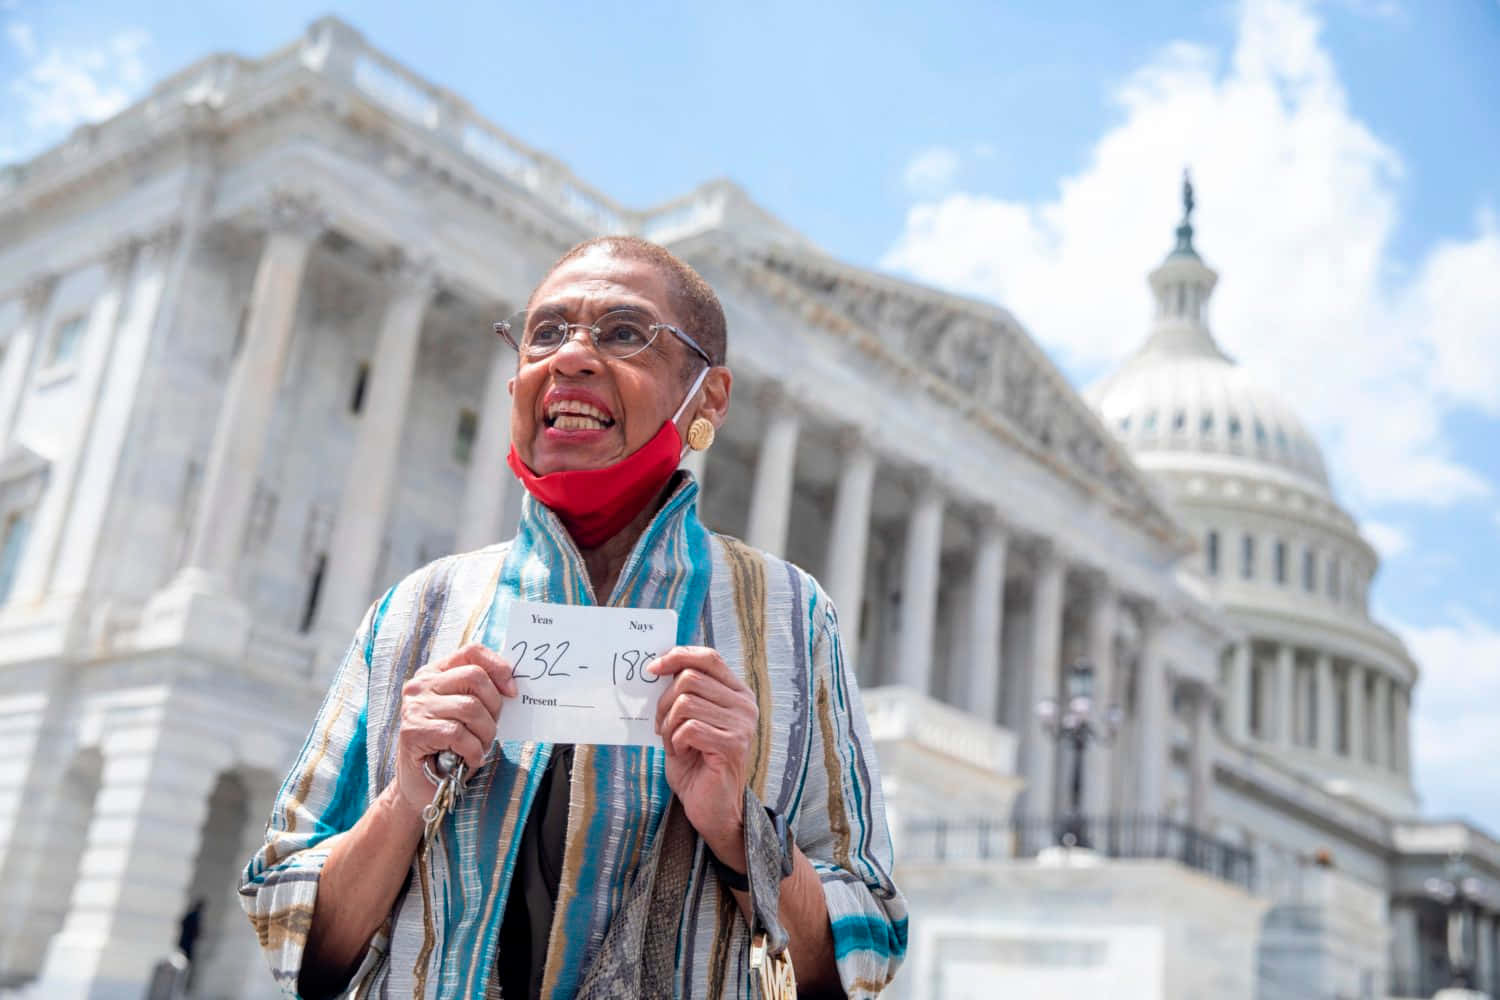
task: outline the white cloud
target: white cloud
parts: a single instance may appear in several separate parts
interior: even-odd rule
[[[5,97],[0,104],[0,147],[16,155],[28,155],[56,140],[79,123],[107,118],[125,107],[147,82],[147,66],[143,54],[150,44],[149,34],[136,28],[120,32],[94,47],[67,49],[40,46],[28,25],[14,22],[7,26],[8,40],[21,57],[22,68],[14,78],[0,83]]]
[[[954,150],[944,147],[931,147],[917,153],[904,168],[902,178],[907,191],[918,197],[932,197],[942,195],[951,189],[961,164],[959,154]]]
[[[1424,796],[1424,811],[1431,815],[1456,815],[1477,808],[1485,811],[1470,816],[1492,830],[1500,828],[1500,804],[1493,794],[1492,768],[1500,725],[1500,628],[1461,612],[1454,624],[1426,627],[1398,626],[1398,630],[1421,665],[1424,674],[1416,693],[1412,740],[1418,784]]]
[[[38,53],[33,31],[29,25],[21,22],[12,22],[6,26],[6,34],[14,46],[26,60],[33,59]]]
[[[1373,521],[1366,521],[1361,526],[1361,531],[1379,553],[1383,560],[1390,560],[1409,549],[1410,541],[1408,534],[1398,526],[1389,523]]]
[[[1434,247],[1404,281],[1395,282],[1389,248],[1397,216],[1401,159],[1351,112],[1335,67],[1319,39],[1320,22],[1301,0],[1244,0],[1232,53],[1183,42],[1172,43],[1116,89],[1122,120],[1098,139],[1084,168],[1061,181],[1055,198],[1031,203],[962,190],[925,198],[911,207],[904,231],[881,263],[931,282],[1006,304],[1068,366],[1095,371],[1117,362],[1144,339],[1151,304],[1143,274],[1168,251],[1179,212],[1177,175],[1190,162],[1198,195],[1197,247],[1222,276],[1210,317],[1223,347],[1289,400],[1327,446],[1341,490],[1361,504],[1392,502],[1440,505],[1489,494],[1493,486],[1452,456],[1441,433],[1444,416],[1461,405],[1500,417],[1500,248],[1500,234],[1490,213],[1478,212],[1473,232]]]

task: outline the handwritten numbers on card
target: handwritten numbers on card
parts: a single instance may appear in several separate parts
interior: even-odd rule
[[[654,731],[655,710],[665,684],[645,670],[652,660],[676,645],[677,618],[676,611],[562,605],[517,601],[512,606],[502,653],[514,666],[519,696],[501,709],[499,740],[634,745],[661,745]]]

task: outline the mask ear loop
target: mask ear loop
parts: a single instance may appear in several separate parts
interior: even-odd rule
[[[706,366],[700,373],[670,421],[674,426],[683,413],[696,396],[711,368]],[[688,452],[689,446],[684,442],[679,457],[679,461]]]

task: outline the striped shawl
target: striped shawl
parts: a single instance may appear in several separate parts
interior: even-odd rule
[[[823,882],[839,973],[849,997],[873,997],[890,981],[906,949],[906,904],[891,879],[892,853],[872,743],[852,673],[842,659],[836,615],[830,600],[810,576],[789,563],[705,529],[696,515],[697,485],[686,477],[644,533],[621,574],[610,604],[679,610],[679,643],[713,646],[745,680],[759,701],[760,721],[749,777],[758,798],[781,811]],[[554,514],[528,496],[513,541],[434,562],[401,581],[368,611],[339,669],[311,732],[275,802],[264,845],[248,863],[239,894],[283,993],[294,997],[329,838],[351,827],[394,774],[401,686],[421,664],[451,653],[470,635],[502,649],[509,604],[516,599],[595,604],[582,559]],[[464,1000],[493,999],[497,938],[523,825],[552,746],[498,740],[429,851],[418,852],[409,881],[353,979],[352,996]],[[562,876],[545,971],[543,997],[571,999],[655,834],[670,794],[657,748],[579,745],[574,761]],[[698,842],[678,940],[677,996],[684,998],[751,997],[746,922]]]

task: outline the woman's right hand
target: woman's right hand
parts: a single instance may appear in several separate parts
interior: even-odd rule
[[[478,643],[470,644],[447,657],[421,667],[403,686],[397,746],[396,784],[402,806],[419,820],[422,809],[431,802],[436,789],[424,771],[424,763],[443,751],[452,750],[467,763],[470,775],[479,769],[495,736],[503,698],[515,698],[517,691],[510,664],[493,651]]]

